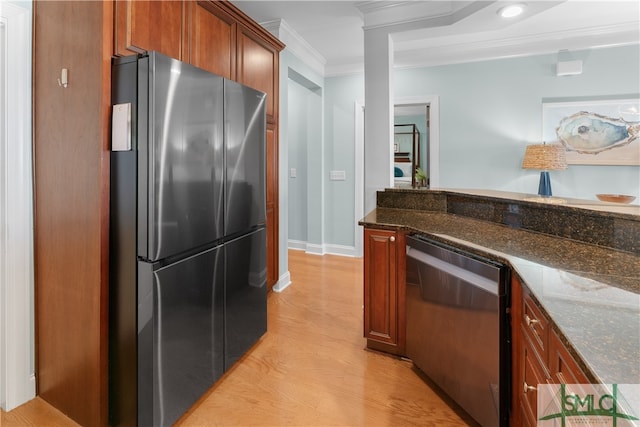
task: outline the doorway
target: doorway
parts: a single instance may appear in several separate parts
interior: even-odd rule
[[[439,98],[436,94],[431,96],[397,98],[394,104],[394,124],[404,124],[415,125],[415,128],[409,127],[398,127],[398,142],[392,141],[392,149],[393,155],[390,166],[395,173],[396,168],[400,168],[404,176],[407,162],[405,155],[408,151],[402,148],[403,139],[407,139],[407,136],[414,137],[413,135],[407,135],[408,129],[414,129],[418,133],[419,143],[416,153],[410,152],[408,156],[415,156],[415,162],[409,162],[410,165],[416,163],[425,174],[428,188],[437,188],[439,184]],[[410,177],[402,176],[406,179],[394,179],[393,187],[405,187],[412,182]],[[408,173],[416,172],[409,168]],[[399,162],[395,160],[406,160]],[[412,147],[406,145],[404,147]]]
[[[297,249],[319,254],[323,254],[323,184],[322,179],[323,163],[317,159],[323,159],[322,126],[322,89],[294,70],[289,69],[288,78],[288,121],[287,126],[288,148],[288,222],[288,249]]]
[[[393,158],[393,164],[394,188],[407,188],[428,186],[429,180],[428,154],[429,140],[429,116],[430,106],[426,104],[419,104],[415,105],[394,105]]]

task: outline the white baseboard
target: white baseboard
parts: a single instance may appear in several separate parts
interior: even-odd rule
[[[302,250],[306,251],[307,243],[303,241],[295,240],[288,240],[288,249],[298,250]]]
[[[317,255],[323,255],[326,253],[323,245],[313,244],[307,243],[306,246],[306,253]]]
[[[312,244],[303,241],[295,240],[288,240],[288,249],[297,250],[302,250],[309,254],[320,255],[330,254],[335,255],[352,257],[356,257],[356,248],[352,246],[325,244],[324,245]]]
[[[290,273],[288,270],[287,272],[280,276],[280,277],[277,283],[273,286],[272,290],[277,293],[283,292],[283,291],[291,285],[291,278]]]
[[[352,257],[356,257],[356,248],[352,246],[336,245],[325,245],[325,253],[342,256]]]

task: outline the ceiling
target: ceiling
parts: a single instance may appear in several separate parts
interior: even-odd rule
[[[612,1],[576,0],[558,1],[524,0],[525,11],[521,16],[508,20],[499,16],[497,11],[506,5],[517,1],[438,1],[434,0],[394,1],[305,1],[232,0],[235,5],[282,40],[290,50],[323,76],[332,76],[362,72],[364,65],[364,31],[386,31],[393,39],[395,68],[439,65],[547,53],[640,43],[640,0]]]

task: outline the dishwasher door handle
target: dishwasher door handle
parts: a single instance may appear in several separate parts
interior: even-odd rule
[[[473,286],[484,290],[494,295],[499,295],[499,285],[494,281],[478,274],[447,262],[441,259],[425,253],[417,249],[408,246],[407,253],[407,257],[410,257],[425,264],[433,267],[445,273],[460,279]]]

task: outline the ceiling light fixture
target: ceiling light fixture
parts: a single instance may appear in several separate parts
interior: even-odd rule
[[[512,4],[504,7],[498,10],[498,13],[501,17],[506,18],[512,18],[518,16],[523,13],[524,9],[525,9],[525,5],[523,4],[517,3],[519,4]]]

